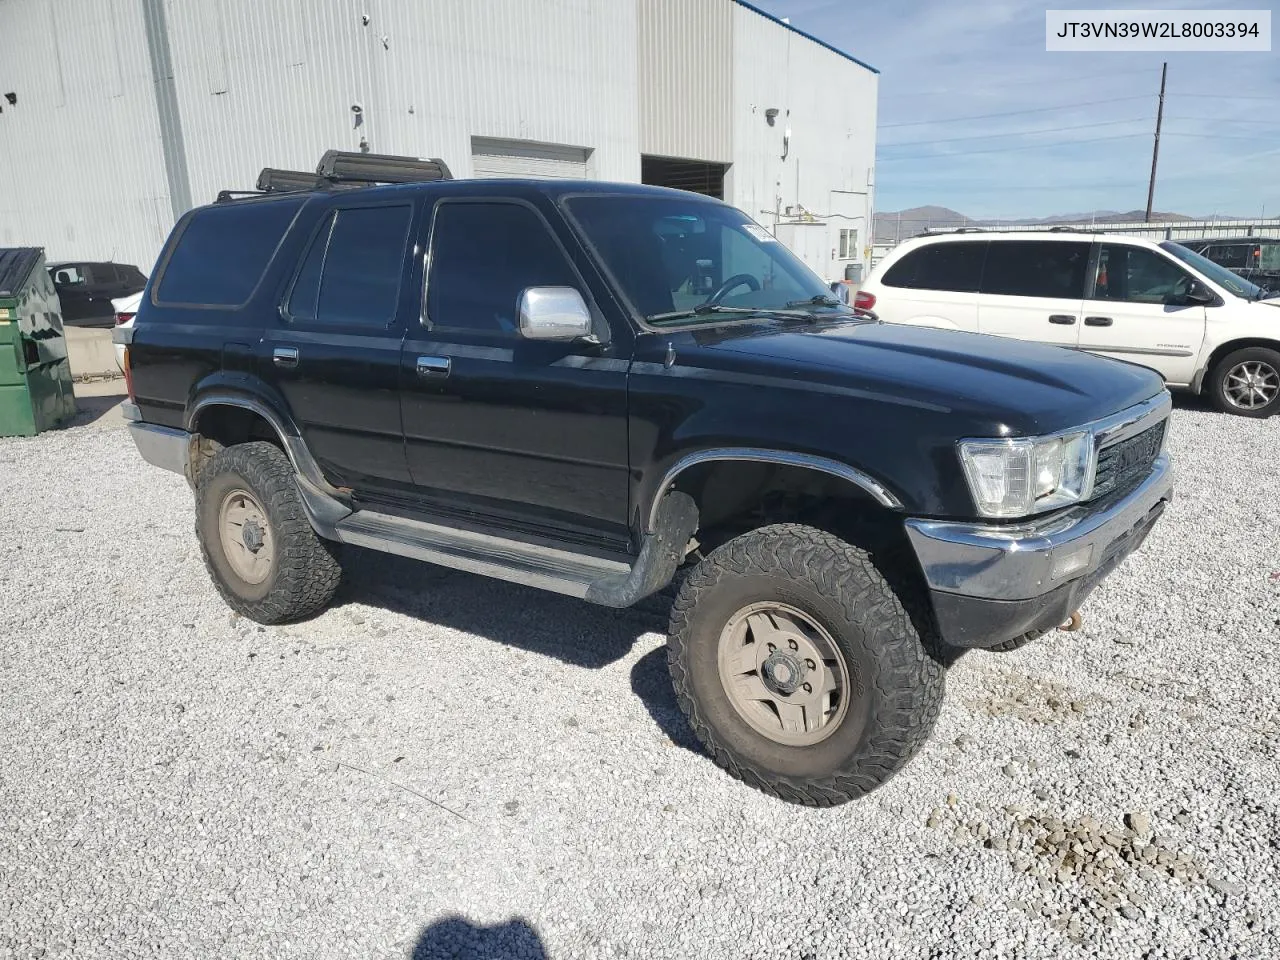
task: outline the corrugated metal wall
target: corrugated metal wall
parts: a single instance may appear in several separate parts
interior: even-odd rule
[[[15,92],[17,105],[0,104],[0,246],[27,245],[44,246],[51,261],[75,257],[132,262],[147,270],[172,223],[141,7],[136,0],[0,0],[0,94]]]
[[[835,257],[841,228],[859,230],[858,261],[866,263],[863,249],[869,242],[875,155],[877,74],[778,25],[750,8],[733,4],[734,43],[732,80],[733,163],[727,182],[726,199],[771,228],[775,208],[786,218],[786,208],[798,204],[825,219],[831,251],[827,279],[840,279],[845,265]],[[774,126],[768,126],[764,113],[771,107],[779,110]],[[783,147],[786,129],[791,131],[790,143]]]
[[[645,154],[728,163],[732,152],[730,107],[732,84],[733,21],[736,5],[722,0],[638,0],[640,151]]]
[[[639,181],[642,154],[729,163],[725,197],[767,224],[776,194],[817,212],[862,215],[865,188],[874,149],[875,75],[732,0],[232,0],[0,0],[0,93],[13,88],[20,102],[0,115],[0,243],[44,245],[53,259],[120,259],[149,269],[185,195],[195,204],[210,202],[221,188],[250,188],[264,165],[312,170],[326,148],[359,149],[363,138],[373,151],[443,157],[459,178],[472,174],[472,137],[543,143],[589,150],[589,175],[607,180]],[[789,158],[780,161],[782,129],[789,123],[794,131]],[[771,105],[792,112],[767,128],[762,112]]]
[[[208,202],[222,187],[250,187],[259,169],[266,165],[311,169],[326,148],[358,149],[364,137],[374,152],[442,157],[458,177],[470,176],[471,136],[546,142],[593,149],[597,177],[636,180],[639,166],[633,116],[636,93],[636,68],[616,52],[635,49],[635,0],[543,0],[434,0],[430,3],[373,0],[206,0],[169,11],[195,202]]]

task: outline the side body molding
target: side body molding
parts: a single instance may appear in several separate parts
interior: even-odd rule
[[[828,474],[846,481],[863,490],[885,508],[902,510],[902,503],[889,489],[866,473],[831,459],[802,453],[746,447],[706,448],[687,454],[678,460],[670,467],[655,491],[647,514],[645,533],[652,533],[656,529],[660,507],[663,497],[682,472],[701,464],[717,461],[741,461],[773,463],[804,468]]]

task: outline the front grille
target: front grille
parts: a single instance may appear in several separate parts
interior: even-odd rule
[[[1149,474],[1163,444],[1167,419],[1136,435],[1099,451],[1093,494],[1095,498],[1110,496],[1122,496],[1137,487]]]

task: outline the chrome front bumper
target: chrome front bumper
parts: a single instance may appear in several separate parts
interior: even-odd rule
[[[990,646],[1045,626],[1065,612],[1060,623],[1113,568],[1139,545],[1173,495],[1172,471],[1168,454],[1160,454],[1144,482],[1123,498],[1100,507],[1087,504],[1047,518],[1016,525],[975,524],[915,519],[906,520],[906,529],[932,596],[943,638],[958,646]]]

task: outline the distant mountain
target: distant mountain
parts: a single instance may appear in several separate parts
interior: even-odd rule
[[[879,243],[891,243],[914,236],[927,230],[952,230],[966,228],[1003,227],[1039,225],[1072,225],[1096,222],[1142,222],[1145,218],[1145,210],[1122,212],[1107,210],[1063,214],[1042,218],[1024,218],[1008,220],[983,220],[971,218],[952,209],[935,205],[927,205],[899,211],[876,213],[875,218],[875,241]],[[1222,216],[1196,217],[1170,212],[1152,212],[1152,219],[1157,221],[1220,220],[1239,218]]]

